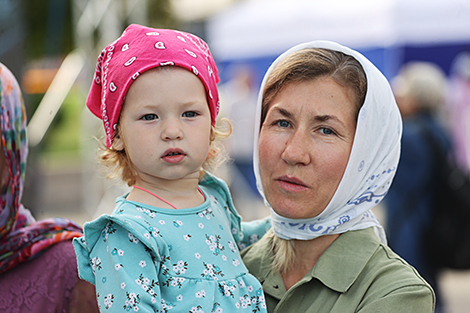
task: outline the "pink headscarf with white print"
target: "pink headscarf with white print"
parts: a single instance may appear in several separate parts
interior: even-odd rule
[[[93,82],[87,100],[87,105],[93,114],[103,120],[106,136],[106,147],[111,147],[122,106],[124,97],[132,82],[141,74],[147,70],[160,66],[179,66],[191,71],[201,80],[204,85],[211,114],[211,123],[215,125],[219,107],[219,99],[217,87],[219,80],[218,71],[208,46],[203,40],[194,35],[179,31],[164,29],[157,29],[131,24],[117,40],[107,46],[99,56]]]

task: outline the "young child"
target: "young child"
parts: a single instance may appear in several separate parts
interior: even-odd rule
[[[219,79],[217,69],[206,43],[196,36],[178,31],[149,28],[131,24],[118,39],[103,50],[99,58],[93,83],[86,104],[92,112],[103,120],[106,136],[106,150],[101,160],[118,170],[125,182],[133,188],[129,193],[117,199],[114,212],[85,224],[83,237],[74,241],[80,277],[95,284],[100,310],[108,312],[132,311],[153,312],[267,312],[261,284],[248,272],[241,259],[237,245],[251,245],[250,239],[262,237],[271,222],[252,222],[241,227],[240,217],[234,209],[228,188],[224,182],[201,169],[217,155],[211,144],[219,133],[214,128],[219,107],[218,93],[216,85]]]

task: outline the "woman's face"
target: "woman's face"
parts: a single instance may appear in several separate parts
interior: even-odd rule
[[[356,123],[356,107],[353,101],[353,95],[352,91],[339,85],[331,78],[321,77],[314,80],[302,82],[293,82],[284,87],[281,91],[271,102],[259,135],[259,159],[261,180],[266,198],[275,212],[283,217],[298,219],[309,218],[319,215],[327,206],[334,194],[341,180],[347,165],[354,138]]]

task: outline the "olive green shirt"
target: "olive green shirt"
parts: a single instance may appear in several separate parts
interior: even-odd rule
[[[265,236],[257,243],[242,251],[242,256],[245,263],[250,272],[259,279],[263,286],[269,313],[282,313],[286,312],[301,313],[305,312],[312,313],[330,312],[335,313],[359,312],[364,313],[408,312],[413,313],[430,313],[434,311],[435,298],[433,290],[414,268],[408,264],[388,247],[380,243],[372,228],[347,232],[339,236],[323,254],[315,265],[303,278],[287,291],[286,290],[280,273],[271,269],[272,247],[272,239]]]

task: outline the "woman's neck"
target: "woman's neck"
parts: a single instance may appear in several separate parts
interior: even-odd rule
[[[339,233],[335,235],[329,235],[323,236],[310,240],[295,240],[295,250],[296,256],[293,265],[287,270],[281,272],[282,277],[287,291],[288,290],[305,276],[313,267],[317,262],[321,256],[333,242],[335,240],[339,237]]]

